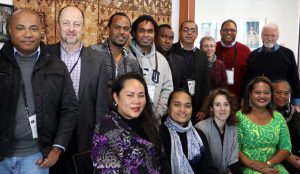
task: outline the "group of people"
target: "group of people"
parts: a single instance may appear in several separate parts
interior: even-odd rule
[[[300,102],[299,77],[294,55],[292,51],[277,44],[279,32],[276,24],[265,24],[261,35],[263,46],[251,52],[247,46],[236,41],[237,25],[233,20],[225,20],[220,29],[221,41],[216,42],[211,36],[202,37],[199,50],[194,43],[198,35],[198,27],[194,21],[185,21],[180,26],[179,41],[173,44],[174,32],[169,24],[158,25],[151,15],[141,15],[132,23],[125,13],[117,12],[109,18],[107,27],[108,37],[105,42],[86,47],[80,38],[84,32],[84,13],[76,6],[66,6],[61,9],[58,15],[58,26],[61,42],[45,46],[41,41],[41,22],[37,13],[27,9],[18,9],[12,14],[9,25],[10,40],[5,43],[0,52],[0,173],[7,174],[33,174],[69,174],[80,173],[73,161],[77,155],[88,154],[85,173],[171,173],[175,174],[188,173],[234,173],[300,173],[299,145],[300,135]]]

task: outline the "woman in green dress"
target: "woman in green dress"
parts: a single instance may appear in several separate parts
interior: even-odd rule
[[[287,170],[283,167],[280,163],[290,155],[291,149],[291,144],[289,132],[285,120],[281,114],[273,109],[272,105],[273,101],[273,88],[269,79],[265,77],[256,77],[247,85],[244,101],[241,110],[236,114],[239,121],[238,128],[238,138],[240,151],[239,154],[240,160],[244,166],[243,171],[244,174],[257,174],[261,173],[266,174],[288,174]]]

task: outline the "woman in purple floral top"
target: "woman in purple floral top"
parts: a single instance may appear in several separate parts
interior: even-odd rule
[[[96,173],[110,174],[119,173],[125,174],[129,173],[134,174],[156,174],[160,173],[159,153],[160,146],[158,130],[158,127],[153,114],[149,97],[145,81],[141,76],[134,73],[128,73],[118,78],[112,85],[112,92],[116,107],[116,109],[111,111],[106,115],[101,117],[100,123],[96,127],[93,139],[93,146],[92,153],[93,163]]]

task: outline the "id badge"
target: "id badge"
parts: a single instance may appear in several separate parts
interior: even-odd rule
[[[151,102],[155,101],[154,100],[155,90],[155,86],[153,85],[147,85],[147,87],[149,95]]]
[[[227,77],[228,83],[229,85],[233,85],[234,83],[234,69],[230,69],[232,70],[226,70]]]
[[[32,135],[33,139],[39,138],[38,137],[37,130],[37,126],[36,122],[37,122],[36,118],[36,114],[33,115],[29,117],[28,117],[32,133]]]
[[[189,80],[187,81],[188,85],[189,92],[192,96],[193,95],[195,94],[195,80]]]
[[[158,84],[159,82],[160,71],[159,73],[157,70],[153,69],[152,80],[155,84]]]

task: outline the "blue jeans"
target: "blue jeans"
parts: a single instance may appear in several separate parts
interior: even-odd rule
[[[37,161],[43,157],[43,155],[39,152],[28,156],[20,157],[6,157],[2,160],[4,161],[0,161],[0,174],[48,174],[49,172],[49,168],[42,168],[36,164]]]

